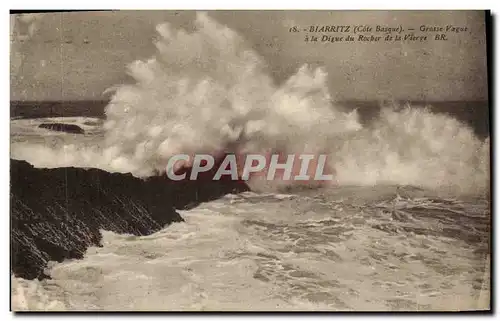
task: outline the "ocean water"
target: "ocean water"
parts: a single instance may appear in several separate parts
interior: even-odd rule
[[[36,101],[12,106],[11,135],[11,158],[26,160],[37,167],[93,167],[145,177],[162,174],[169,156],[179,153],[213,153],[229,149],[241,153],[263,152],[329,154],[329,166],[335,170],[335,182],[329,186],[262,185],[257,180],[248,182],[253,191],[224,197],[181,212],[185,222],[175,223],[152,235],[139,237],[103,231],[102,247],[90,247],[83,259],[50,264],[46,270],[51,279],[25,280],[12,275],[12,309],[17,310],[273,310],[392,311],[488,309],[490,297],[490,146],[487,102],[338,102],[326,80],[327,70],[304,65],[287,82],[276,84],[259,55],[246,46],[243,37],[203,15],[197,15],[197,32],[188,33],[171,29],[167,24],[158,26],[157,54],[148,60],[131,63],[127,70],[134,82],[112,87],[110,104],[94,103],[59,103],[49,108],[32,108]],[[38,128],[41,122],[62,122],[80,125],[87,132],[83,135],[64,134]]]
[[[13,292],[12,303],[14,310],[191,310],[299,310],[366,311],[467,310],[488,308],[490,291],[489,252],[489,213],[487,200],[474,198],[466,200],[440,198],[418,189],[380,186],[375,188],[348,187],[332,191],[315,192],[310,195],[259,194],[249,192],[239,195],[230,195],[181,213],[186,222],[176,223],[150,236],[139,237],[103,231],[102,248],[90,247],[83,260],[70,260],[52,265],[49,269],[51,280],[28,280],[12,277]]]

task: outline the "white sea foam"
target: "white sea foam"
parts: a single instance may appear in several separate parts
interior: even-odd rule
[[[471,244],[459,237],[464,219],[487,222],[487,205],[483,202],[473,205],[456,200],[452,202],[427,198],[415,199],[387,199],[395,187],[377,187],[379,193],[387,196],[381,201],[362,206],[356,202],[368,202],[364,197],[354,202],[342,198],[330,201],[294,195],[266,195],[251,193],[229,196],[181,213],[187,222],[176,223],[154,234],[142,237],[103,232],[102,247],[90,247],[82,260],[68,260],[50,265],[51,280],[31,281],[13,278],[13,310],[102,310],[113,311],[138,310],[197,311],[204,310],[227,311],[309,311],[339,310],[372,311],[416,310],[433,311],[488,309],[490,293],[486,242]],[[413,207],[446,214],[450,210],[463,219],[446,219],[447,225],[443,227],[443,218],[421,216]],[[348,195],[353,198],[365,192],[373,193],[372,188],[357,188]],[[441,234],[443,229],[454,229],[453,236]]]
[[[32,129],[38,122],[16,121],[11,128],[11,157],[26,160],[38,167],[95,167],[114,172],[130,172],[139,177],[154,175],[164,170],[170,156],[178,154],[210,153],[228,148],[245,153],[259,153],[273,149],[285,153],[326,153],[340,187],[314,191],[314,197],[278,194],[258,194],[230,195],[182,213],[187,222],[176,223],[152,235],[140,237],[103,232],[103,247],[90,247],[82,260],[67,260],[48,267],[52,280],[28,280],[12,277],[12,309],[17,310],[235,310],[446,310],[487,309],[489,302],[489,259],[484,244],[471,244],[460,233],[489,215],[487,205],[439,201],[429,198],[407,199],[394,185],[414,185],[433,189],[448,188],[458,192],[475,193],[487,190],[489,183],[489,139],[482,141],[464,124],[446,115],[435,114],[418,106],[386,106],[372,123],[361,126],[356,111],[348,113],[332,101],[325,70],[304,65],[283,84],[275,84],[264,62],[237,34],[200,13],[195,32],[174,31],[168,24],[159,26],[158,52],[150,60],[132,63],[128,70],[135,83],[114,87],[114,96],[106,111],[104,128],[91,127],[89,135],[70,135]],[[485,228],[480,225],[467,231],[480,238]],[[466,218],[471,221],[437,219],[432,215]],[[401,193],[396,199],[386,198],[397,191]],[[378,185],[374,188],[344,185]],[[415,206],[423,210],[413,213],[409,210]],[[83,119],[73,119],[73,123],[84,124]]]
[[[476,137],[471,129],[454,118],[415,106],[390,106],[382,108],[379,118],[364,127],[359,123],[357,111],[347,112],[331,100],[325,69],[304,65],[295,74],[282,84],[275,84],[262,58],[234,31],[219,24],[204,14],[197,14],[195,31],[190,33],[173,29],[167,24],[158,25],[157,53],[149,60],[132,62],[126,69],[135,82],[112,87],[113,97],[106,109],[104,140],[89,146],[62,143],[57,146],[37,146],[16,144],[12,149],[13,157],[26,159],[37,166],[49,167],[68,166],[99,167],[109,171],[130,172],[139,178],[164,172],[170,157],[177,154],[214,153],[229,150],[245,153],[261,153],[271,150],[287,153],[329,154],[329,165],[336,173],[337,182],[342,185],[408,184],[431,188],[447,188],[459,192],[472,193],[484,191],[489,185],[489,139],[483,141]],[[33,148],[44,156],[35,158]]]

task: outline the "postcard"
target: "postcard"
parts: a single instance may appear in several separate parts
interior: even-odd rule
[[[11,311],[344,311],[357,312],[490,311],[491,211],[489,62],[491,17],[489,11],[230,11],[118,11],[10,13],[10,175]]]

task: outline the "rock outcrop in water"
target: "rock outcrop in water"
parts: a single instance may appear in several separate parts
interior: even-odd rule
[[[23,161],[11,160],[11,268],[15,275],[28,279],[48,277],[43,272],[48,261],[60,261],[70,258],[81,258],[89,246],[98,245],[101,239],[100,229],[121,233],[140,235],[146,235],[156,232],[172,222],[179,222],[183,220],[176,210],[190,208],[200,203],[218,198],[226,194],[245,191],[249,189],[243,182],[206,180],[202,181],[170,181],[164,177],[153,177],[143,181],[128,174],[110,173],[96,169],[68,168],[38,169]]]
[[[44,123],[40,125],[39,124],[39,128],[49,129],[50,130],[64,132],[74,134],[84,134],[85,132],[82,128],[77,125],[73,124],[57,123]]]

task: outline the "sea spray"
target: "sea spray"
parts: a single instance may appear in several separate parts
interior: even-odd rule
[[[331,98],[327,89],[326,72],[319,68],[313,70],[306,65],[281,86],[276,86],[268,73],[260,56],[248,47],[240,36],[230,29],[221,26],[204,14],[198,14],[196,21],[197,31],[189,34],[183,31],[174,32],[168,24],[158,26],[159,39],[156,45],[158,52],[154,57],[144,62],[136,62],[129,65],[128,74],[136,80],[135,84],[114,87],[114,95],[106,110],[106,146],[113,149],[115,159],[130,166],[137,175],[163,174],[170,157],[180,154],[234,152],[243,154],[273,152],[285,154],[307,153],[318,154],[327,149],[328,135],[360,129],[356,113],[343,113],[331,108]]]
[[[253,153],[267,155],[276,154],[327,154],[330,171],[335,173],[336,185],[370,185],[383,184],[414,185],[432,189],[447,188],[457,192],[476,193],[486,191],[489,185],[489,137],[484,141],[475,136],[471,128],[450,116],[433,113],[424,106],[400,106],[393,104],[382,108],[379,116],[363,127],[358,120],[357,111],[345,112],[343,108],[334,102],[327,83],[327,70],[304,65],[284,83],[276,84],[263,59],[245,43],[244,39],[227,27],[222,26],[205,14],[197,14],[195,32],[175,31],[167,24],[158,25],[157,53],[149,60],[132,62],[126,70],[135,82],[112,87],[113,96],[106,110],[104,139],[83,146],[73,142],[59,146],[32,146],[31,142],[12,145],[13,158],[25,159],[40,167],[74,166],[95,167],[117,172],[129,172],[139,177],[164,174],[168,160],[172,155],[206,153],[217,156],[229,152],[245,155]]]
[[[379,118],[361,131],[345,136],[343,140],[333,143],[331,152],[335,156],[337,179],[340,185],[404,184],[432,188],[446,188],[455,192],[474,193],[486,190],[489,185],[489,139],[482,141],[475,136],[472,129],[455,119],[443,114],[431,113],[429,109],[421,106],[394,106],[382,107]]]

